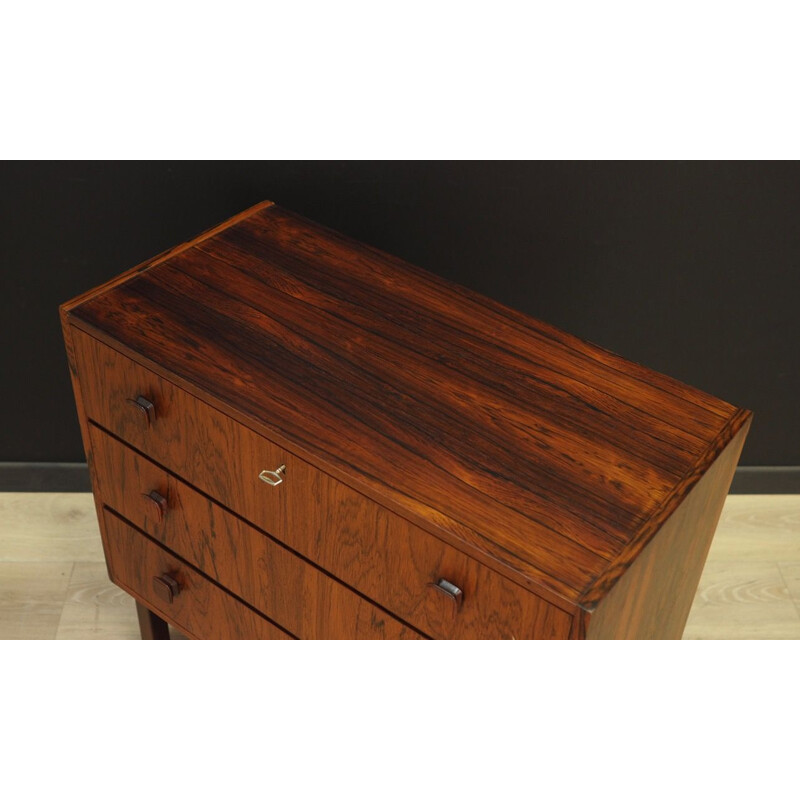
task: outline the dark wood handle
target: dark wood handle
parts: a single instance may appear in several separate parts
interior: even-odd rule
[[[446,597],[452,602],[453,615],[455,616],[461,608],[463,601],[463,593],[460,588],[446,579],[442,578],[438,582],[428,584],[433,588]]]
[[[159,598],[168,603],[172,603],[174,598],[180,593],[180,586],[173,576],[167,574],[163,574],[153,578],[153,590]]]
[[[165,517],[168,505],[167,498],[154,489],[148,493],[143,495],[143,496],[157,511],[159,521],[163,521],[164,517]]]
[[[140,395],[135,399],[127,398],[127,402],[132,405],[142,413],[148,427],[155,421],[156,413],[154,404],[144,396]]]

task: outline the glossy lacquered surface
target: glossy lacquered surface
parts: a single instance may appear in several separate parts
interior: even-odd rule
[[[748,419],[748,413],[268,204],[263,204],[210,235],[146,265],[69,310],[69,321],[176,383],[316,467],[452,545],[555,599],[594,609]]]
[[[241,602],[223,588],[214,584],[206,577],[132,527],[111,511],[105,510],[103,516],[106,544],[106,556],[110,577],[140,602],[193,638],[214,639],[289,639],[293,637]],[[173,581],[177,588],[168,598],[158,588],[158,581]]]
[[[313,617],[313,609],[326,598],[297,591],[296,567],[278,567],[274,558],[264,561],[264,544],[251,536],[233,546],[229,534],[242,531],[218,505],[229,509],[426,635],[442,638],[566,638],[571,626],[571,613],[555,606],[372,501],[187,392],[84,333],[75,330],[72,337],[84,399],[92,467],[98,496],[116,511],[154,535],[168,537],[176,553],[195,552],[192,563],[202,556],[207,575],[223,568],[225,585],[248,599],[255,593],[270,604],[271,617],[281,621],[291,610],[298,624],[291,632],[330,636],[343,634],[408,636],[414,632],[392,624],[390,615],[362,613],[363,628],[339,602],[327,607],[331,618]],[[287,467],[283,482],[271,487],[258,479],[263,469],[282,464]],[[458,586],[464,596],[458,608],[435,587],[442,578]],[[142,394],[152,399],[153,415],[150,423],[125,398]],[[168,499],[166,515],[150,496],[152,491]],[[217,502],[206,506],[189,485]],[[138,458],[129,446],[150,458]],[[104,434],[94,423],[114,435]]]
[[[159,543],[298,637],[315,639],[422,638],[418,633],[226,510],[156,464],[93,425],[90,430],[95,467],[104,502]],[[147,498],[155,490],[165,499],[164,513]]]

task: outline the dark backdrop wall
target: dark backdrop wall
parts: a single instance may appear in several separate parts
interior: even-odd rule
[[[0,461],[83,461],[83,455],[58,322],[58,304],[266,198],[626,356],[756,412],[742,465],[800,465],[800,369],[800,165],[773,163],[493,163],[293,162],[13,163],[0,165],[0,270],[0,321],[3,406]]]

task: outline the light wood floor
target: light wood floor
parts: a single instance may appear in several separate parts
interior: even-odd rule
[[[133,599],[108,581],[91,494],[25,493],[0,493],[0,639],[137,639],[139,634]],[[800,639],[800,495],[729,495],[688,621],[684,639]]]

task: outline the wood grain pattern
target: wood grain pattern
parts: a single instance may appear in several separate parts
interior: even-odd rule
[[[580,598],[580,606],[586,610],[593,610],[600,600],[608,594],[618,580],[646,547],[656,533],[662,529],[677,513],[671,502],[671,498],[684,495],[684,489],[688,486],[692,487],[688,497],[692,495],[700,479],[706,475],[710,467],[723,458],[717,452],[719,442],[728,440],[729,430],[736,430],[738,435],[749,430],[752,416],[750,411],[738,410],[729,423],[694,466],[675,486],[668,496],[644,524],[637,539],[627,548],[616,556],[592,585],[586,588]],[[737,460],[745,438],[742,438],[736,454]],[[731,467],[731,480],[736,466],[735,461]],[[731,483],[730,479],[723,489],[726,493]],[[705,537],[705,531],[698,531],[698,535]],[[720,507],[725,495],[719,499]]]
[[[790,562],[778,565],[781,576],[788,590],[789,596],[791,597],[799,616],[800,614],[800,562]]]
[[[103,513],[109,551],[108,565],[112,580],[134,596],[139,603],[192,638],[217,639],[287,639],[291,637],[264,617],[244,605],[179,559],[150,540],[105,508]],[[166,603],[153,590],[153,577],[170,573],[178,582],[182,589],[172,603]]]
[[[102,562],[76,562],[73,567],[55,638],[60,640],[81,639],[139,639],[136,623],[135,602],[128,593],[110,581],[104,559]],[[95,523],[94,535],[99,546],[100,540]]]
[[[93,490],[93,496],[96,515],[100,529],[105,562],[108,562],[108,553],[107,540],[97,478],[94,467],[88,428],[88,421],[78,371],[78,358],[75,352],[75,336],[77,332],[74,326],[70,324],[68,310],[72,303],[67,303],[60,307],[60,318],[64,340],[71,382],[73,390],[82,440]]]
[[[725,537],[715,537],[711,551],[716,561],[724,562],[734,561],[751,563],[757,561],[780,562],[800,562],[800,495],[734,495],[727,498],[725,507],[726,533]]]
[[[75,343],[80,352],[81,383],[86,387],[86,407],[89,417],[249,521],[398,614],[396,594],[407,596],[401,607],[420,604],[407,595],[441,576],[435,574],[436,565],[444,559],[462,574],[472,572],[489,574],[489,570],[467,565],[470,560],[430,536],[248,428],[83,333],[75,331]],[[375,530],[389,529],[389,542],[406,541],[415,553],[414,566],[398,572],[393,554],[380,552],[382,545],[375,541]],[[565,540],[560,587],[575,574],[585,580],[589,577],[582,569],[581,548]],[[126,399],[143,394],[155,402],[155,422],[148,426]],[[262,469],[274,469],[281,464],[287,465],[287,479],[275,490],[257,479]],[[351,574],[368,562],[374,572],[365,589],[364,576]],[[558,602],[557,594],[547,596],[547,600]],[[490,581],[502,585],[503,579],[498,576]],[[344,549],[343,534],[351,545]],[[402,581],[415,576],[410,585]],[[541,546],[532,541],[532,550]],[[432,614],[437,606],[429,604]]]
[[[737,561],[718,561],[713,558],[713,547],[706,564],[684,632],[683,639],[800,639],[800,616],[790,594],[791,562],[777,563],[773,559],[780,554],[780,535],[765,537],[759,560],[750,561],[744,551]],[[723,529],[722,523],[715,539],[727,537],[728,530]],[[794,535],[800,538],[800,527]],[[769,556],[774,561],[765,561]]]
[[[88,431],[88,418],[84,407],[83,394],[78,375],[73,341],[74,327],[70,322],[72,309],[90,299],[95,299],[134,276],[142,273],[193,246],[200,244],[203,240],[221,232],[227,227],[236,223],[250,214],[264,209],[272,205],[271,201],[265,201],[200,234],[189,242],[183,243],[147,260],[119,275],[99,287],[95,287],[64,303],[59,308],[59,316],[80,429],[92,484],[96,516],[99,524],[105,561],[109,561],[104,518],[93,461]]]
[[[92,444],[103,502],[167,548],[247,602],[299,638],[318,639],[421,638],[415,631],[230,513],[154,463],[92,425],[90,429]],[[167,512],[162,516],[156,506],[146,500],[146,495],[155,490],[167,498]]]
[[[52,638],[55,621],[60,616],[56,639],[136,639],[140,637],[134,599],[108,579],[91,494],[0,493],[0,638]],[[728,495],[683,636],[684,639],[800,639],[800,495]],[[61,609],[61,594],[51,577],[71,574]],[[88,545],[87,535],[93,538],[91,549]],[[171,639],[181,635],[173,629]],[[49,563],[55,558],[64,563]]]
[[[0,639],[14,640],[55,639],[66,596],[73,566],[72,562],[30,562],[0,561]]]
[[[734,407],[270,205],[246,215],[217,233],[71,309],[72,321],[142,362],[307,461],[451,544],[512,577],[587,607],[595,606],[683,500],[750,415]]]
[[[557,638],[569,628],[571,613],[566,613],[378,505],[199,400],[79,331],[75,335],[82,385],[86,386],[86,406],[89,416],[208,495],[424,633],[437,638]],[[460,612],[454,619],[446,602],[428,586],[443,577],[460,586],[467,598]],[[156,406],[155,420],[149,427],[125,399],[139,393],[149,396]],[[257,478],[259,471],[287,465],[286,481],[272,489]],[[499,606],[509,610],[505,618],[495,612]]]
[[[190,248],[198,245],[206,239],[214,236],[220,233],[228,227],[237,223],[250,215],[273,205],[272,201],[263,201],[217,225],[202,232],[188,241],[172,247],[117,275],[100,286],[91,288],[61,305],[59,309],[63,323],[71,309],[91,298],[96,298],[135,275],[139,274]]]
[[[719,518],[749,426],[749,421],[737,434],[678,509],[604,598],[591,615],[584,613],[584,627],[587,638],[681,639]]]
[[[92,495],[87,493],[10,493],[0,493],[0,561],[19,561],[23,562],[50,561],[104,562],[102,547],[97,530],[97,519]]]

